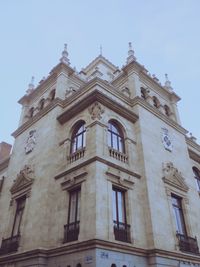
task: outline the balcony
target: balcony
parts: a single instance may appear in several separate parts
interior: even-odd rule
[[[128,156],[125,154],[114,149],[110,147],[109,148],[109,155],[114,158],[125,163],[129,162],[128,161]]]
[[[73,241],[78,240],[79,231],[79,227],[80,221],[78,221],[76,222],[70,223],[64,226],[64,239],[63,243],[69,242]]]
[[[20,238],[20,235],[16,235],[6,239],[2,239],[2,242],[0,250],[0,255],[6,254],[9,253],[16,252],[18,250]]]
[[[72,163],[77,160],[83,157],[84,157],[85,152],[85,148],[81,148],[83,149],[80,149],[73,153],[69,155],[68,160],[71,164]]]
[[[186,252],[197,254],[199,254],[199,250],[196,236],[195,238],[194,238],[177,233],[177,237],[179,241],[179,247],[181,251]]]
[[[123,223],[115,221],[113,221],[114,225],[114,230],[115,240],[116,240],[124,242],[129,242],[129,243],[131,242],[130,235],[130,225]]]

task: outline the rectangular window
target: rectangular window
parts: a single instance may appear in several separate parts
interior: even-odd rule
[[[127,224],[126,215],[125,193],[126,192],[117,188],[113,187],[112,194],[113,194],[112,198],[113,214],[114,231],[115,239],[117,240],[126,242],[130,242],[130,225]]]
[[[177,233],[181,234],[182,235],[187,236],[186,228],[185,224],[183,211],[182,208],[182,199],[180,197],[173,195],[170,197],[172,198],[172,202],[173,210],[176,226]]]
[[[16,236],[20,234],[20,227],[21,223],[24,210],[25,206],[26,198],[25,196],[16,200],[17,204],[15,216],[14,221],[12,232],[11,237]]]
[[[79,231],[80,219],[80,196],[81,192],[80,188],[77,189],[69,192],[69,204],[68,217],[68,221],[67,225],[64,226],[65,230],[64,242],[68,242],[76,240],[78,240]]]

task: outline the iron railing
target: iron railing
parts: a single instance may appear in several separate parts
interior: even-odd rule
[[[63,243],[69,242],[73,241],[78,240],[79,230],[80,221],[78,221],[76,222],[70,223],[65,225],[64,228],[64,239]]]
[[[114,231],[115,239],[119,241],[127,242],[131,242],[130,235],[130,225],[128,225],[128,224],[115,221],[113,221],[114,225]]]
[[[20,238],[20,235],[16,235],[6,239],[2,239],[2,243],[0,249],[0,255],[6,254],[9,253],[16,252],[18,250]]]
[[[179,247],[181,251],[186,252],[194,253],[195,254],[199,254],[199,249],[197,239],[196,237],[194,238],[178,233],[177,232],[177,236],[179,243]]]

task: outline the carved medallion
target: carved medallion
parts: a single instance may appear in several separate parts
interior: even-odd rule
[[[104,113],[104,108],[99,104],[101,103],[95,102],[93,105],[88,108],[89,112],[91,114],[91,118],[94,119],[92,120],[99,119],[99,120],[103,117],[100,115]]]
[[[25,149],[25,153],[27,154],[33,151],[34,148],[36,144],[36,135],[35,137],[36,133],[36,130],[31,130],[29,133],[29,135],[26,142]]]
[[[162,141],[165,149],[171,152],[173,148],[171,137],[170,137],[168,129],[164,128],[162,128]]]

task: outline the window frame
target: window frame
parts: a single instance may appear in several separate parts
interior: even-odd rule
[[[122,131],[121,128],[118,123],[112,120],[108,122],[108,146],[117,151],[125,154],[125,147],[124,136]],[[116,130],[115,132],[112,128],[113,126]]]
[[[84,149],[86,145],[86,132],[85,123],[84,121],[80,121],[75,127],[72,133],[71,138],[71,143],[70,152],[71,154],[75,153],[80,150]],[[80,141],[81,145],[79,147],[79,143]],[[81,130],[81,129],[83,126],[83,129]],[[81,132],[79,132],[80,130],[82,131]]]
[[[197,191],[200,192],[200,172],[198,168],[194,166],[192,168],[194,176],[196,183]]]
[[[184,236],[187,236],[187,230],[186,226],[184,213],[183,208],[182,199],[183,201],[182,197],[178,196],[174,194],[171,194],[171,198],[173,213],[176,227],[176,231],[179,235],[180,234]],[[177,204],[175,204],[173,203],[173,199],[176,200]]]
[[[20,235],[20,229],[23,216],[26,203],[26,195],[21,197],[17,199],[16,200],[16,208],[15,215],[14,219],[13,224],[11,235],[11,237],[12,237]],[[19,216],[19,220],[17,221],[18,216]]]

